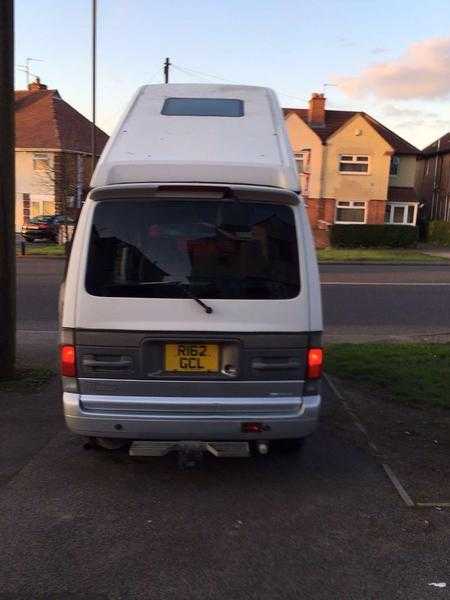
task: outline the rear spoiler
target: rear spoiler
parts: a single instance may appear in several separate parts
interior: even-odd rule
[[[173,184],[162,183],[149,184],[145,183],[129,185],[125,184],[113,185],[95,188],[89,194],[94,201],[104,200],[153,198],[157,199],[164,198],[176,198],[215,199],[237,201],[267,202],[291,205],[299,205],[299,196],[293,191],[277,188],[246,185],[241,186],[221,184],[191,184],[187,183]]]

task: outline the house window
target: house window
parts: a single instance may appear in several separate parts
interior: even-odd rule
[[[417,203],[387,203],[386,206],[385,219],[385,223],[389,224],[414,225],[416,224],[417,216]]]
[[[295,160],[297,165],[297,169],[298,173],[303,173],[308,172],[309,168],[310,154],[310,150],[302,150],[304,151],[295,153]]]
[[[304,153],[295,153],[295,159],[298,173],[303,173],[304,171],[304,163],[305,157]]]
[[[390,169],[390,176],[397,176],[399,172],[400,162],[400,157],[396,156],[392,156],[391,158]]]
[[[47,171],[49,167],[49,158],[48,154],[44,153],[35,153],[33,156],[33,167],[34,171]]]
[[[369,170],[369,156],[363,155],[341,155],[339,161],[339,170],[341,173],[360,174],[368,174]]]
[[[340,224],[366,223],[366,210],[367,206],[365,201],[338,201],[336,205],[336,214],[335,223]]]

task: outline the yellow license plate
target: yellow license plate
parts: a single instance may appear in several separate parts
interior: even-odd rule
[[[179,344],[165,344],[165,371],[170,372],[205,373],[219,372],[219,348],[217,344],[201,344],[181,343]]]

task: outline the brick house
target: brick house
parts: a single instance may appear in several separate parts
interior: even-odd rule
[[[419,150],[364,112],[335,110],[325,110],[326,99],[323,94],[314,93],[311,98],[307,109],[284,108],[285,122],[298,165],[301,190],[308,207],[308,213],[318,247],[326,247],[329,243],[329,227],[333,224],[377,224],[390,223],[416,225],[418,206],[418,201],[414,187],[416,167]]]
[[[28,90],[19,90],[15,92],[15,112],[16,134],[15,146],[16,168],[16,231],[20,230],[21,225],[33,216],[75,211],[79,207],[88,187],[91,176],[91,122],[62,99],[57,90],[50,90],[38,80],[28,86]],[[104,132],[97,127],[96,132],[96,155],[99,156],[108,138]]]
[[[418,164],[416,185],[420,200],[424,204],[421,216],[424,221],[433,220],[442,220],[450,222],[450,132],[449,132],[428,146],[423,150]]]

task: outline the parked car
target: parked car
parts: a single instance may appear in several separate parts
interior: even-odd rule
[[[62,215],[41,215],[30,219],[28,223],[24,224],[21,232],[26,241],[31,242],[43,239],[56,242],[58,238],[58,230],[60,225],[65,224],[73,224],[74,220],[70,217]]]

